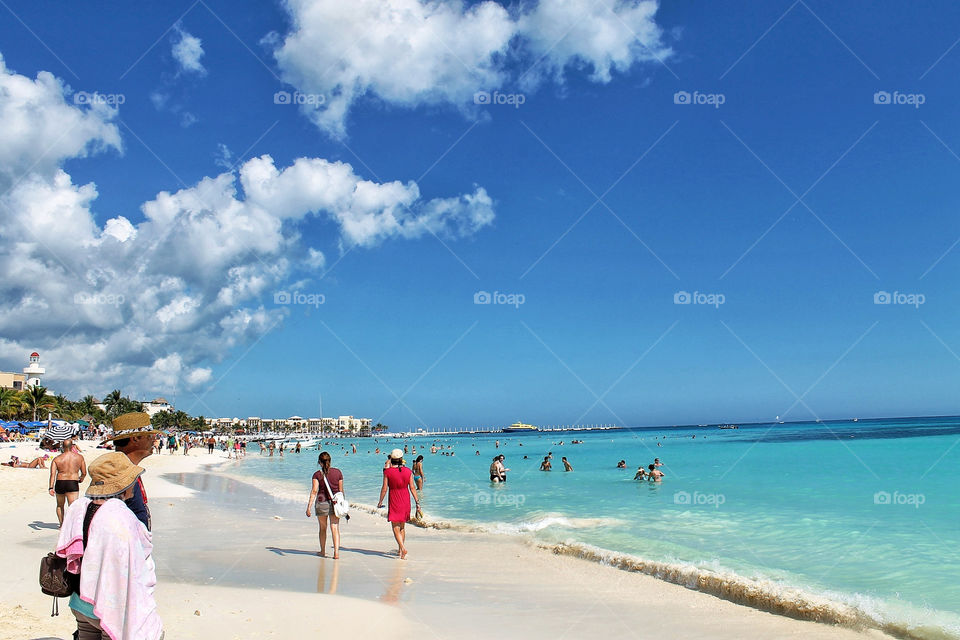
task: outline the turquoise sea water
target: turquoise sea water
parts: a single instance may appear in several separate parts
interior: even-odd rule
[[[715,427],[646,428],[612,431],[495,435],[337,440],[325,446],[344,473],[346,494],[354,502],[376,504],[384,456],[372,452],[407,445],[425,457],[424,509],[430,519],[482,527],[496,533],[530,536],[545,544],[566,543],[586,545],[598,555],[613,551],[651,562],[719,576],[732,584],[742,579],[759,581],[771,594],[798,591],[854,606],[873,620],[906,629],[918,637],[935,637],[938,629],[960,638],[960,417],[739,426],[738,430],[720,430]],[[245,475],[302,483],[305,502],[318,451],[269,458],[257,455],[255,447],[236,471]],[[662,483],[632,480],[637,467],[651,462],[659,456],[666,476]],[[487,475],[492,456],[503,452],[509,472],[506,484],[490,484]],[[456,456],[430,455],[431,443],[453,448]],[[552,450],[554,471],[539,472],[540,461]],[[575,470],[565,474],[560,456],[567,456]],[[627,469],[615,468],[619,459],[626,459]],[[356,443],[358,455],[344,455]]]

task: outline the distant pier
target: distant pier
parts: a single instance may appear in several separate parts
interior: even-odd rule
[[[553,426],[538,427],[536,431],[512,432],[504,432],[502,428],[464,427],[458,427],[446,429],[428,430],[421,429],[413,432],[383,433],[379,437],[385,436],[399,438],[416,437],[420,436],[429,437],[456,435],[488,435],[501,434],[507,437],[529,435],[540,433],[571,432],[620,430],[627,428],[619,425],[572,425],[568,426],[552,425]]]

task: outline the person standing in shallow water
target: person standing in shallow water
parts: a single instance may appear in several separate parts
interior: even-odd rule
[[[489,470],[490,478],[490,482],[497,483],[505,480],[501,471],[502,467],[499,456],[494,456]]]
[[[382,508],[384,499],[389,490],[389,506],[387,518],[391,525],[393,533],[398,545],[398,552],[400,559],[406,559],[407,551],[405,544],[405,524],[410,516],[410,496],[411,492],[419,511],[419,500],[416,487],[413,480],[412,471],[404,466],[403,453],[402,449],[394,449],[389,456],[389,462],[390,466],[383,471],[383,481],[377,508]]]
[[[331,457],[329,453],[324,451],[318,456],[318,463],[321,468],[313,474],[311,491],[306,511],[307,517],[311,517],[311,505],[314,506],[319,526],[320,557],[326,557],[325,552],[327,535],[328,519],[333,541],[333,559],[339,559],[340,536],[339,525],[340,519],[336,516],[333,506],[333,496],[329,493],[343,492],[343,476],[340,470],[331,466]]]
[[[419,455],[415,460],[412,468],[413,478],[417,489],[422,491],[425,477],[423,470],[423,455]]]

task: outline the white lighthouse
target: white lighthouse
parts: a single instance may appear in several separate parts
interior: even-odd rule
[[[29,365],[22,370],[25,376],[24,389],[41,385],[41,376],[45,374],[45,369],[39,365],[39,355],[36,351],[30,354]]]

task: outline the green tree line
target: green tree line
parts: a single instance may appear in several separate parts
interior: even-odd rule
[[[0,388],[0,418],[7,420],[17,420],[30,421],[45,420],[50,413],[54,418],[73,422],[88,417],[93,424],[108,423],[114,418],[125,413],[143,411],[143,403],[131,399],[116,388],[103,398],[102,410],[93,396],[88,395],[79,400],[72,400],[61,394],[54,395],[48,394],[46,387],[36,386],[20,391],[8,388]],[[182,411],[161,411],[152,416],[151,423],[156,427],[162,429],[190,429],[203,430],[206,424],[202,415],[195,418]]]

